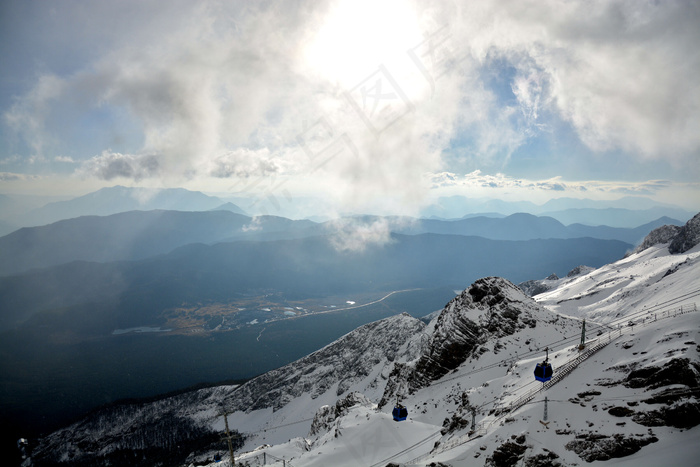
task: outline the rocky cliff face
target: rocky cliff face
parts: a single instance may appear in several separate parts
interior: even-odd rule
[[[271,371],[243,385],[224,402],[230,411],[249,411],[270,407],[277,410],[296,397],[307,393],[313,400],[336,385],[335,392],[339,397],[346,392],[354,385],[363,382],[370,386],[376,387],[380,378],[378,370],[394,361],[405,361],[414,358],[420,353],[419,343],[412,342],[410,338],[420,333],[426,327],[423,322],[406,314],[402,314],[362,326],[320,350],[279,369]],[[376,377],[366,381],[372,373],[377,373]]]
[[[477,281],[447,304],[442,314],[439,316],[427,350],[416,363],[416,371],[429,380],[434,380],[454,369],[466,360],[476,347],[490,339],[512,334],[518,329],[527,326],[534,327],[536,324],[528,309],[538,306],[518,288],[504,278],[488,277]]]
[[[447,304],[439,316],[430,326],[434,326],[420,356],[414,363],[396,364],[379,405],[383,406],[391,401],[397,393],[411,393],[440,378],[463,363],[469,357],[478,357],[480,353],[479,347],[488,341],[504,337],[526,327],[535,327],[537,323],[531,312],[541,310],[538,305],[520,289],[506,279],[495,277],[489,277],[478,280]]]
[[[310,428],[309,435],[311,437],[327,432],[331,430],[335,421],[339,418],[348,414],[351,408],[358,406],[373,407],[372,402],[359,392],[352,392],[344,398],[337,401],[336,404],[323,406],[316,412]]]
[[[692,218],[682,227],[680,229],[669,245],[669,252],[673,254],[684,253],[700,243],[700,212]]]
[[[654,245],[658,244],[669,243],[669,253],[676,254],[684,253],[700,243],[700,213],[698,213],[683,226],[665,225],[651,231],[634,251],[635,253],[640,252]]]
[[[656,244],[668,243],[677,235],[681,228],[682,227],[671,225],[664,225],[653,230],[647,235],[639,246],[635,250],[635,252],[640,252]]]

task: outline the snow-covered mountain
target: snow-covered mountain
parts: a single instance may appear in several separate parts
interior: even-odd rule
[[[683,253],[700,243],[700,213],[689,220],[684,226],[664,225],[652,230],[634,250],[635,254],[655,245],[668,244],[669,253]],[[544,279],[530,280],[517,284],[528,296],[534,296],[560,287],[575,280],[578,276],[590,273],[594,268],[582,265],[571,270],[564,278],[560,278],[553,274]]]
[[[565,277],[559,278],[554,272],[545,279],[537,279],[525,281],[518,284],[518,287],[522,290],[529,296],[534,297],[534,296],[561,286],[571,281],[576,277],[591,272],[594,268],[584,265],[580,265],[572,269]]]
[[[584,270],[533,299],[502,278],[481,278],[454,298],[428,325],[405,314],[365,325],[307,357],[241,385],[204,389],[158,401],[105,408],[78,422],[43,439],[33,453],[37,466],[59,461],[66,465],[123,460],[126,451],[132,456],[130,465],[175,465],[204,463],[227,449],[217,437],[224,429],[224,410],[230,427],[239,433],[236,462],[243,465],[317,466],[425,465],[462,466],[564,466],[600,462],[617,466],[696,465],[700,449],[700,313],[700,244],[675,254],[668,251],[676,236],[595,270]],[[553,380],[544,385],[533,378],[533,367],[546,356],[545,347],[555,371]],[[409,412],[408,420],[394,423],[390,413],[397,397]],[[693,223],[683,237],[694,238]],[[582,343],[583,319],[587,333]]]

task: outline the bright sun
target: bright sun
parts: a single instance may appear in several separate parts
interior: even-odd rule
[[[305,54],[308,64],[326,79],[348,88],[375,70],[381,64],[405,60],[407,50],[421,42],[422,38],[416,11],[411,2],[399,0],[339,0],[331,8],[323,24],[305,50]]]

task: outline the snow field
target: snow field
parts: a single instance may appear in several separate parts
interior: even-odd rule
[[[628,417],[613,417],[606,411],[615,406],[629,407],[629,401],[635,411],[647,411],[660,408],[658,404],[646,404],[642,401],[658,391],[649,391],[644,388],[634,389],[619,385],[607,387],[596,383],[622,379],[626,373],[615,370],[621,366],[635,364],[639,366],[662,365],[675,356],[685,355],[696,361],[700,359],[696,347],[683,344],[689,341],[700,342],[700,327],[697,313],[689,313],[657,322],[630,332],[593,355],[559,383],[539,394],[529,403],[515,412],[499,418],[495,427],[487,427],[486,435],[449,451],[422,460],[418,465],[426,465],[432,462],[445,462],[454,467],[479,465],[502,443],[524,434],[529,447],[525,455],[530,456],[550,450],[558,454],[563,465],[580,464],[584,462],[573,452],[562,446],[575,438],[576,434],[595,433],[606,435],[622,434],[633,437],[655,436],[661,440],[675,439],[679,433],[692,442],[684,445],[682,453],[673,453],[679,463],[657,463],[660,457],[656,451],[656,443],[644,447],[630,458],[635,458],[634,467],[683,466],[697,465],[700,454],[700,428],[685,430],[665,426],[648,428],[635,423]],[[619,465],[630,465],[626,458],[608,461],[604,465]],[[548,399],[548,426],[543,425],[545,395]],[[591,391],[600,391],[599,395],[578,396]],[[676,445],[675,442],[666,441],[658,446]],[[644,451],[655,452],[654,456],[643,456]],[[591,465],[602,465],[600,460]],[[631,342],[633,347],[626,348]]]
[[[670,255],[661,244],[579,277],[562,279],[559,288],[534,297],[549,310],[536,315],[537,325],[483,345],[485,352],[464,362],[461,366],[414,394],[405,394],[402,402],[409,410],[409,420],[397,423],[391,419],[392,404],[378,411],[371,407],[355,406],[327,432],[308,438],[310,422],[320,406],[334,404],[338,398],[336,385],[314,400],[306,395],[293,400],[273,414],[272,409],[231,415],[232,425],[244,432],[257,432],[245,442],[247,451],[263,444],[274,445],[264,448],[269,454],[289,460],[294,467],[385,465],[390,462],[405,463],[420,458],[413,466],[442,462],[454,467],[480,465],[502,445],[524,435],[525,457],[554,452],[563,465],[589,464],[564,445],[587,433],[608,436],[617,434],[632,438],[659,438],[632,455],[604,462],[608,466],[700,466],[700,428],[647,427],[637,424],[628,416],[615,416],[607,412],[614,407],[626,407],[638,413],[658,409],[661,405],[642,402],[661,389],[629,388],[620,383],[632,369],[662,365],[678,357],[700,362],[700,312],[674,315],[681,306],[692,307],[700,303],[700,245],[682,255]],[[533,400],[512,413],[499,412],[511,402],[538,385],[533,376],[534,365],[545,358],[544,347],[550,347],[549,359],[555,370],[577,356],[581,322],[586,319],[588,348],[609,337],[607,324],[622,331],[622,335],[583,362],[556,385],[536,395]],[[380,399],[391,365],[384,360],[372,368],[371,375],[355,383],[345,394],[356,389],[375,402]],[[431,452],[437,441],[443,446],[467,440],[472,416],[465,403],[477,408],[477,431],[484,435],[442,452]],[[456,415],[465,421],[459,429],[441,436],[444,421]],[[545,395],[548,400],[548,423],[543,424]],[[434,331],[435,319],[424,331],[427,336]],[[636,325],[625,326],[630,318]],[[410,341],[420,342],[420,334]]]

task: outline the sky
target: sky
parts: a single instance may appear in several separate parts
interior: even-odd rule
[[[212,194],[257,197],[276,207],[306,197],[321,198],[336,211],[413,214],[440,196],[456,195],[542,202],[559,197],[611,199],[635,194],[698,211],[700,200],[700,3],[663,1],[459,1],[419,2],[399,0],[229,1],[142,1],[4,0],[0,8],[0,193],[78,196],[105,186],[183,187]]]

